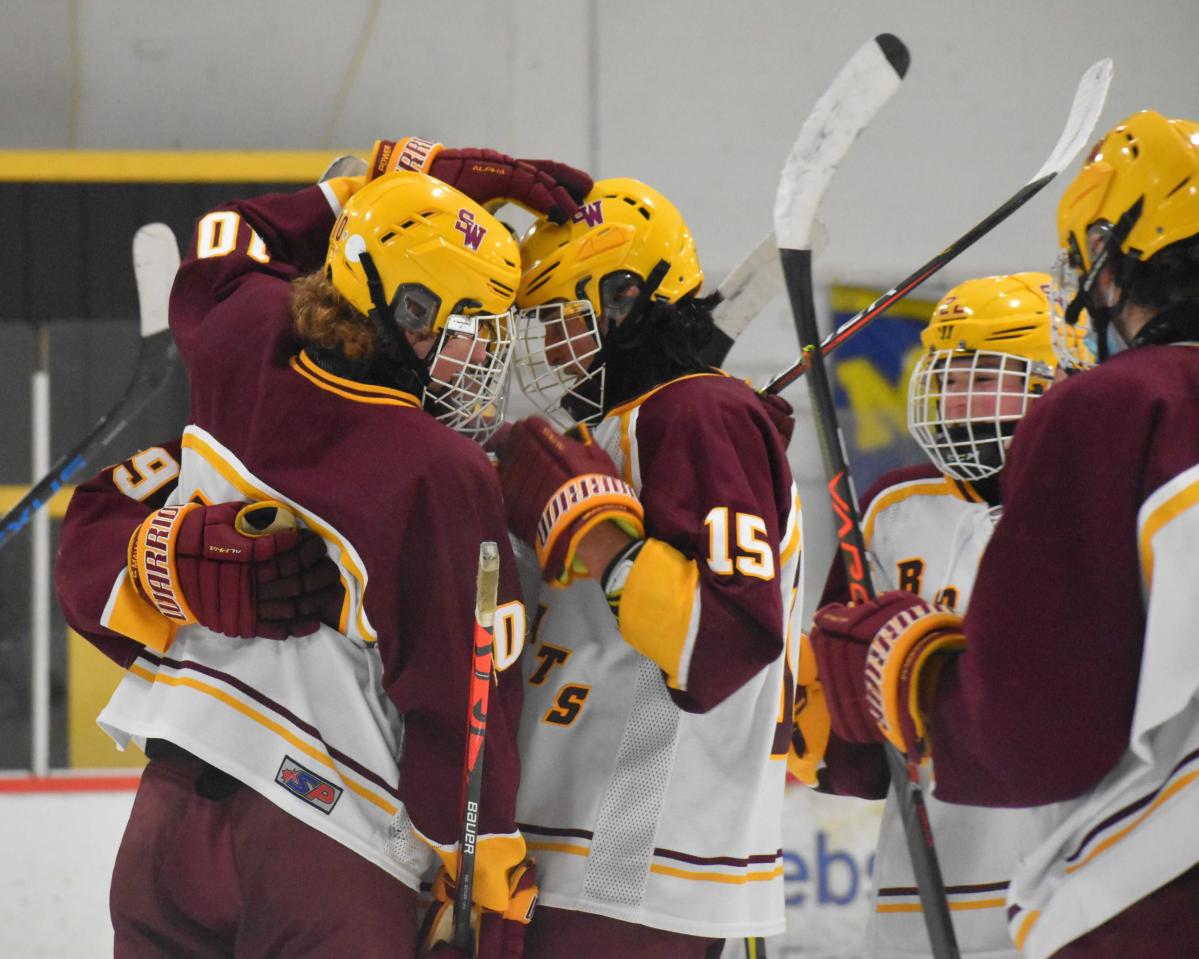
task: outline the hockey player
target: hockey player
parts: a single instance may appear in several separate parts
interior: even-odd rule
[[[1146,111],[1129,118],[1105,135],[1064,195],[1057,210],[1063,278],[1072,282],[1064,320],[1074,322],[1085,308],[1098,334],[1099,366],[1056,386],[1025,418],[1011,445],[1004,477],[1004,512],[986,549],[965,618],[905,592],[889,592],[856,607],[832,606],[819,611],[812,639],[836,731],[853,741],[888,738],[904,751],[932,753],[938,797],[943,801],[996,806],[1045,806],[1050,828],[1024,850],[1007,893],[1009,931],[1026,957],[1191,957],[1199,940],[1199,705],[1199,663],[1193,640],[1199,597],[1194,587],[1194,557],[1199,535],[1199,243],[1199,124]]]
[[[451,894],[458,833],[476,564],[481,540],[502,543],[496,664],[506,668],[520,652],[525,623],[495,473],[479,447],[442,424],[486,436],[502,409],[513,296],[519,279],[517,244],[477,201],[421,172],[390,172],[363,187],[361,177],[231,204],[203,216],[172,292],[170,322],[191,377],[191,422],[179,446],[142,453],[81,488],[65,521],[56,582],[69,621],[129,671],[99,719],[120,745],[137,740],[150,757],[115,866],[111,902],[118,955],[416,955],[416,892],[421,876],[442,862],[438,891]],[[483,916],[482,956],[517,955],[536,889],[512,815],[519,772],[515,739],[522,690],[515,672],[501,673],[491,704],[473,897]],[[563,215],[575,206],[549,176],[511,167],[505,193]],[[421,153],[459,166],[438,171],[469,186],[472,162],[439,147]],[[489,153],[487,182],[500,179],[504,165]],[[330,607],[328,580],[339,581]]]
[[[713,328],[692,237],[678,211],[663,195],[632,179],[598,182],[573,220],[559,227],[543,219],[523,239],[519,301],[529,350],[521,376],[530,394],[550,412],[596,423],[566,438],[542,418],[526,419],[495,438],[512,532],[535,550],[544,585],[527,662],[517,820],[538,863],[542,899],[528,935],[528,957],[695,957],[718,954],[724,938],[773,934],[784,930],[780,820],[793,687],[790,623],[800,572],[799,506],[776,416],[788,434],[785,412],[765,405],[746,384],[705,365],[698,357]]]
[[[1001,509],[1000,484],[1006,452],[1017,423],[1051,384],[1058,364],[1051,341],[1049,274],[1023,273],[973,279],[956,286],[938,303],[921,337],[924,350],[909,381],[908,428],[932,462],[884,474],[865,495],[862,506],[863,528],[876,589],[901,589],[964,613],[980,560]],[[811,786],[872,799],[887,797],[873,874],[874,909],[866,931],[865,955],[877,959],[905,959],[928,955],[929,945],[897,803],[888,793],[889,775],[881,746],[856,746],[833,736],[819,768],[828,722],[816,685],[815,666],[806,648],[801,657],[793,771]],[[1020,850],[1039,834],[1045,811],[989,809],[943,803],[928,794],[927,804],[961,955],[989,959],[1017,955],[1007,930],[1005,892]],[[839,556],[832,565],[822,604],[849,601],[844,565]],[[926,791],[933,777],[926,766]]]

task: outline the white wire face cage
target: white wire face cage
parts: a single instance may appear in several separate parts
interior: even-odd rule
[[[604,369],[594,370],[589,369],[602,346],[595,309],[587,299],[547,304],[518,311],[517,348],[514,363],[518,382],[529,400],[554,423],[566,430],[579,422],[593,424],[602,417]]]
[[[990,351],[937,350],[926,352],[917,363],[909,382],[908,411],[909,431],[933,463],[945,474],[963,481],[980,480],[1000,472],[1015,425],[1026,413],[1032,402],[1048,388],[1054,371],[1046,364],[1013,354]]]
[[[482,443],[495,433],[503,421],[506,408],[510,364],[513,346],[514,312],[509,311],[502,314],[451,315],[447,319],[443,332],[427,360],[430,379],[422,397],[422,403],[438,420],[457,432]]]

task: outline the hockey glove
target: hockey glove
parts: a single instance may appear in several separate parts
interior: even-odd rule
[[[635,491],[621,479],[611,458],[593,439],[585,427],[576,427],[579,439],[559,434],[547,420],[535,416],[501,429],[486,446],[498,457],[500,478],[510,529],[517,537],[534,546],[545,579],[553,584],[567,585],[577,576],[587,576],[592,572],[577,567],[575,556],[579,544],[585,535],[605,520],[613,520],[635,540],[644,537],[644,513]]]
[[[831,726],[829,709],[818,674],[817,664],[809,637],[801,633],[800,648],[796,678],[796,692],[793,710],[793,729],[787,760],[788,772],[805,785],[816,787],[819,783],[819,773],[829,742]]]
[[[928,754],[925,708],[931,703],[946,654],[960,651],[965,645],[961,616],[906,591],[890,591],[857,606],[831,604],[817,611],[811,638],[831,717],[833,730],[842,738],[853,742],[890,741],[908,757],[923,758]]]
[[[285,505],[270,501],[252,504],[233,502],[210,506],[192,503],[165,507],[150,514],[135,531],[129,543],[128,572],[136,591],[174,626],[197,624],[231,637],[261,637],[278,640],[315,633],[322,619],[336,624],[342,593],[337,567],[326,555],[324,543],[312,532],[296,528],[294,515]]]
[[[526,928],[534,913],[538,894],[535,863],[530,859],[512,869],[509,878],[509,900],[503,913],[484,910],[477,906],[472,908],[472,926],[476,938],[474,955],[482,959],[519,959],[523,956]],[[422,955],[439,959],[468,959],[462,951],[452,946],[453,904],[457,886],[443,867],[435,878],[432,888],[434,901],[425,918],[420,938]]]
[[[441,144],[415,137],[398,140],[377,140],[373,149],[369,165],[368,180],[395,170],[410,170],[430,175],[457,189],[482,205],[501,200],[514,202],[536,214],[544,215],[557,223],[563,223],[577,212],[579,202],[591,188],[591,178],[581,170],[553,161],[523,161],[490,149],[475,148],[447,149]]]

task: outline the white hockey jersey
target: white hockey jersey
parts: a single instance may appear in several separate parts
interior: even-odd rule
[[[542,905],[589,912],[669,931],[715,938],[775,934],[785,927],[780,821],[799,630],[791,631],[801,560],[798,502],[779,440],[749,389],[732,378],[704,375],[674,382],[608,415],[595,434],[645,503],[649,541],[627,583],[618,624],[598,583],[586,579],[565,589],[545,587],[525,660],[525,700],[520,731],[522,777],[516,818],[538,863]],[[677,575],[681,592],[660,603],[669,612],[649,628],[655,659],[634,649],[639,627],[627,621],[627,608],[638,605],[634,582],[650,548],[673,555],[648,575],[657,583]],[[740,686],[706,712],[688,711],[677,704],[735,675]],[[774,644],[759,665],[733,659],[729,650],[760,636]],[[672,418],[699,407],[718,424],[698,427]],[[683,610],[676,651],[662,655],[674,627],[672,610]],[[738,423],[739,450],[729,450],[728,422]],[[755,493],[737,473],[753,477]],[[761,520],[760,535],[745,532]],[[752,624],[755,613],[770,621]]]
[[[863,514],[863,527],[877,590],[905,589],[965,612],[979,563],[998,514],[968,486],[944,477],[928,467],[920,478],[901,479],[918,471],[907,470],[889,485],[885,476]],[[963,958],[996,959],[1019,956],[1007,930],[1006,911],[1008,887],[1021,850],[1031,847],[1050,815],[1045,809],[998,809],[949,804],[936,800],[933,764],[925,764],[923,775],[926,801],[956,936]],[[930,946],[895,796],[891,792],[884,808],[873,877],[874,907],[866,932],[865,955],[874,959],[911,959],[930,955]]]
[[[308,527],[321,532],[347,586],[345,636],[324,624],[312,635],[276,642],[225,637],[195,624],[178,630],[167,652],[142,651],[97,720],[121,748],[153,738],[170,741],[243,782],[287,812],[359,853],[414,889],[436,858],[430,845],[419,840],[397,791],[403,722],[383,689],[381,660],[362,599],[366,583],[361,557],[338,531],[294,501],[290,503]],[[180,504],[197,497],[211,503],[287,498],[258,479],[230,452],[196,426],[185,432],[178,485],[167,501]],[[123,570],[114,585],[102,622],[116,632],[130,632],[122,608],[136,601]]]

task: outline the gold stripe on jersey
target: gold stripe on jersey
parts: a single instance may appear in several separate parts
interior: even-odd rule
[[[966,911],[1006,907],[1006,897],[972,900],[955,900],[950,894],[948,904],[948,908],[952,911]],[[923,913],[923,907],[919,901],[907,903],[877,903],[875,911],[879,913]]]
[[[359,584],[360,599],[355,612],[355,622],[363,640],[369,643],[377,642],[377,635],[366,619],[364,607],[367,577],[357,562],[350,544],[332,529],[298,504],[274,490],[264,490],[252,484],[239,473],[206,441],[192,428],[188,428],[182,439],[182,447],[193,451],[220,474],[222,478],[252,502],[267,499],[279,500],[291,507],[307,526],[323,538],[337,544],[340,550],[339,562]]]
[[[650,390],[612,409],[606,416],[621,415],[641,405],[658,391],[674,384],[699,377],[726,377],[730,375],[719,370],[718,372],[704,372],[685,375],[656,386]]]
[[[951,482],[945,477],[934,479],[912,481],[895,487],[871,502],[868,507],[863,522],[863,531],[864,541],[868,545],[872,542],[875,524],[879,514],[893,505],[915,496],[938,496],[949,495],[967,502],[972,502],[957,484]]]
[[[739,875],[714,872],[702,872],[682,869],[671,866],[665,866],[655,863],[650,866],[650,872],[658,874],[691,881],[699,881],[741,885],[751,882],[768,881],[781,877],[784,873],[784,869],[781,865],[765,872],[746,872]]]
[[[305,352],[301,352],[289,361],[291,367],[319,388],[356,402],[379,405],[390,405],[419,408],[421,404],[413,394],[401,390],[364,383],[340,377],[325,371],[312,361]]]
[[[190,676],[166,675],[160,671],[152,672],[135,663],[130,669],[131,673],[148,682],[161,684],[165,686],[184,687],[211,697],[267,729],[315,761],[321,763],[337,775],[346,788],[375,805],[389,815],[394,816],[399,808],[395,803],[346,775],[324,751],[317,749],[278,722],[239,700],[231,694],[215,686]]]
[[[677,550],[662,541],[649,538],[635,559],[624,586],[618,618],[620,632],[630,645],[665,671],[668,685],[677,689],[685,689],[687,669],[698,628],[698,605],[699,574],[697,565]]]
[[[1039,918],[1042,913],[1038,910],[1031,910],[1024,918],[1021,922],[1017,930],[1013,935],[1013,941],[1018,950],[1023,950],[1024,944],[1032,930],[1033,926]]]
[[[1192,479],[1175,492],[1170,493],[1166,487],[1158,492],[1166,496],[1164,501],[1152,507],[1145,518],[1140,522],[1139,549],[1144,584],[1148,587],[1152,584],[1154,561],[1154,552],[1152,541],[1160,529],[1199,502],[1199,479]],[[1184,477],[1195,474],[1195,467],[1181,475]]]
[[[1162,789],[1148,807],[1128,825],[1100,842],[1082,859],[1066,866],[1064,871],[1068,874],[1073,873],[1083,868],[1097,857],[1128,837],[1136,829],[1141,825],[1167,801],[1199,779],[1199,769],[1181,777]]]
[[[784,567],[796,550],[800,548],[802,539],[800,503],[798,491],[793,484],[791,510],[789,517],[789,524],[784,537],[779,545],[779,567]]]
[[[530,841],[527,844],[529,851],[540,851],[555,852],[585,857],[589,855],[590,851],[589,846],[564,843],[542,842],[536,842]]]

